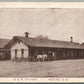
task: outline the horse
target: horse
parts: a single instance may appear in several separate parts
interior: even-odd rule
[[[41,61],[42,57],[42,55],[37,55],[37,61]]]
[[[47,58],[47,54],[43,54],[45,55],[42,55],[42,59],[44,62]]]
[[[42,61],[40,60],[45,61],[47,58],[47,54],[43,54],[45,55],[37,55],[37,61]]]

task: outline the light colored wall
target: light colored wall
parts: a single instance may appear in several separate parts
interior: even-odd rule
[[[29,53],[29,49],[26,45],[21,42],[19,43],[17,42],[11,49],[11,59],[14,59],[15,57],[15,49],[19,50],[17,52],[17,57],[21,57],[21,49],[24,49],[24,58],[28,58]]]

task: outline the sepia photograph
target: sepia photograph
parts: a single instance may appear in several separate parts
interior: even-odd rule
[[[0,8],[0,77],[4,77],[2,78],[9,77],[25,77],[47,78],[72,78],[83,78],[84,76],[84,30],[84,8]]]

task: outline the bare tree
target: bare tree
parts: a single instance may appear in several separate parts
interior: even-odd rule
[[[41,40],[48,40],[48,36],[38,35],[36,38],[36,39]]]

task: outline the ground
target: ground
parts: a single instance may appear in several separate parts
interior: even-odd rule
[[[4,61],[0,61],[0,77],[84,77],[84,59],[78,59],[74,60],[63,60],[55,61],[39,62],[20,62]]]

